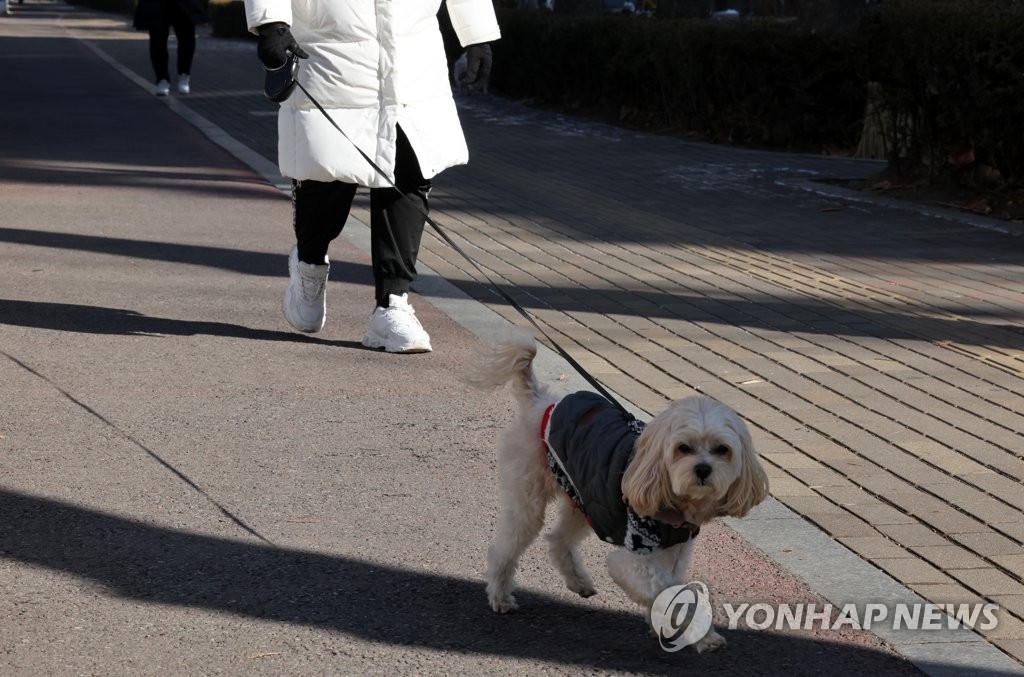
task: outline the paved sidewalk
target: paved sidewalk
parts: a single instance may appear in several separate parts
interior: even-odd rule
[[[488,438],[504,418],[505,398],[454,393],[446,380],[471,354],[477,339],[463,328],[481,311],[429,275],[416,289],[431,299],[416,306],[440,349],[425,360],[401,359],[356,349],[366,309],[337,302],[324,338],[299,337],[283,329],[275,303],[288,200],[173,114],[196,115],[253,167],[274,158],[274,106],[263,100],[251,43],[201,39],[191,97],[161,102],[131,83],[150,80],[144,38],[120,19],[31,2],[21,15],[0,18],[0,66],[24,76],[25,106],[7,114],[0,150],[4,297],[0,302],[1,378],[20,394],[0,423],[3,448],[21,452],[0,481],[4,511],[40,527],[32,547],[0,540],[0,585],[11,586],[5,617],[88,628],[88,598],[107,588],[166,608],[166,634],[143,613],[128,630],[109,625],[96,630],[137,638],[176,672],[200,657],[229,671],[372,671],[527,672],[576,668],[659,673],[679,668],[678,660],[648,651],[638,658],[629,607],[609,590],[581,628],[576,601],[539,597],[512,632],[478,609],[478,535],[423,522],[422,505],[444,505],[444,519],[472,525],[493,512]],[[808,582],[834,603],[885,600],[892,581],[937,604],[990,600],[1003,607],[999,624],[982,642],[892,643],[907,656],[967,656],[958,666],[940,657],[926,669],[955,674],[981,655],[995,675],[1015,668],[978,648],[994,646],[1019,662],[1024,656],[1024,457],[1024,247],[1015,226],[887,207],[809,181],[870,173],[873,163],[706,146],[584,123],[482,96],[461,101],[473,161],[436,181],[436,217],[600,379],[642,412],[699,389],[734,406],[750,421],[772,477],[773,501],[753,519],[715,528],[695,572],[728,602],[820,601]],[[877,637],[857,632],[743,632],[733,631],[728,655],[684,665],[726,675],[754,664],[789,674],[908,670]],[[97,642],[65,629],[49,635],[52,647],[0,645],[0,661],[19,672],[158,671],[116,640],[97,658]],[[429,237],[421,260],[432,270],[499,315],[520,322],[446,245]],[[368,263],[355,231],[334,256],[332,299],[367,299]],[[90,534],[61,560],[43,537],[66,523]],[[820,550],[780,545],[796,531],[794,512],[825,532]],[[32,605],[54,593],[47,567],[64,571],[71,612]],[[525,565],[524,584],[559,594],[539,554]],[[374,527],[352,532],[348,524],[376,524],[382,503],[398,514],[381,549]],[[395,617],[338,610],[338,582],[365,610],[395,605]],[[552,622],[573,633],[577,649],[537,640]],[[260,597],[268,575],[282,569],[295,583]],[[250,619],[256,641],[248,647],[225,617]],[[866,568],[840,600],[821,590]],[[111,561],[74,562],[72,554],[104,548]],[[438,466],[469,481],[457,489],[430,472]],[[130,612],[103,603],[102,619],[115,625]],[[736,537],[736,533],[800,575],[794,578]],[[253,561],[252,572],[224,569],[225,560]],[[187,628],[211,644],[181,646]],[[338,663],[332,632],[349,637]],[[408,468],[392,466],[395,453],[417,459]],[[203,478],[199,492],[186,490],[181,478]],[[402,598],[375,592],[385,579]],[[281,633],[294,612],[296,637]],[[95,661],[76,667],[75,649]],[[240,663],[224,667],[224,646]],[[434,400],[448,392],[455,408]]]

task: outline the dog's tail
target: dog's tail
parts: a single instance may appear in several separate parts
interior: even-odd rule
[[[467,379],[470,384],[482,389],[495,389],[511,381],[515,398],[525,409],[542,395],[543,387],[538,383],[533,370],[532,364],[537,352],[537,342],[528,331],[518,328],[512,328],[489,348],[481,366],[468,375]]]

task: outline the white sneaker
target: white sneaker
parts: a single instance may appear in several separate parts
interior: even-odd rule
[[[372,348],[383,348],[390,353],[418,353],[431,351],[430,338],[416,317],[414,309],[408,302],[407,293],[400,296],[389,295],[389,308],[376,307],[372,314],[368,330],[362,342],[364,346]]]
[[[155,95],[159,97],[164,96],[168,96],[170,93],[170,84],[168,80],[160,80],[157,84],[155,88]]]
[[[186,95],[190,94],[190,75],[186,74],[179,74],[177,82],[177,90],[179,94]]]
[[[283,313],[290,325],[299,331],[313,333],[320,331],[324,326],[326,315],[326,286],[329,270],[329,259],[325,256],[323,265],[309,264],[299,261],[297,255],[297,248],[293,247],[289,256],[289,264],[290,282],[283,299]]]

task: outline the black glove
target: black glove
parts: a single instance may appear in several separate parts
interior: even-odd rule
[[[291,33],[288,25],[282,22],[274,22],[258,27],[257,56],[267,69],[276,69],[285,64],[288,58],[287,53],[290,52],[300,58],[308,58],[308,54],[298,45]]]

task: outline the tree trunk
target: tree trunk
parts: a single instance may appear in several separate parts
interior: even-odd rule
[[[871,159],[888,160],[890,156],[890,145],[893,137],[892,120],[892,113],[884,108],[881,86],[877,83],[869,82],[867,86],[867,99],[866,108],[861,136],[854,157]]]

